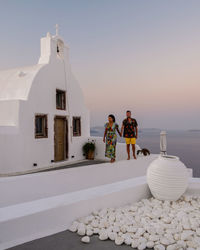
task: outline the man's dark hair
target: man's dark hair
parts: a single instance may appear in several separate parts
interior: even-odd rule
[[[115,116],[111,114],[107,117],[113,118],[112,119],[114,123],[115,121]]]
[[[128,110],[125,112],[129,112],[132,113],[130,112],[132,111]]]

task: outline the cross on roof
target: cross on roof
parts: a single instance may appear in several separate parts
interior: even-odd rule
[[[59,30],[59,25],[57,24],[55,25],[56,29],[56,36],[58,36]]]

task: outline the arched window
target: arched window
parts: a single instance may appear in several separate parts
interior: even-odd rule
[[[57,51],[58,57],[59,55],[62,59],[64,56],[64,44],[62,40],[58,39],[57,42]]]

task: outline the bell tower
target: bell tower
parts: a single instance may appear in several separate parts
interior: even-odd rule
[[[64,43],[63,39],[59,36],[59,28],[57,24],[56,25],[56,34],[53,36],[48,32],[46,36],[46,37],[41,38],[40,45],[41,52],[38,64],[46,64],[54,62],[56,60],[64,60],[67,64],[69,61],[69,49],[68,45]]]

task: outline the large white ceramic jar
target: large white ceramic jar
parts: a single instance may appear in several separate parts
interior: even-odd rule
[[[181,196],[186,190],[188,185],[189,175],[186,166],[180,161],[178,157],[175,156],[165,155],[160,156],[150,164],[147,170],[147,182],[151,191],[152,195],[156,198],[162,200],[169,200],[173,201],[179,199]]]

